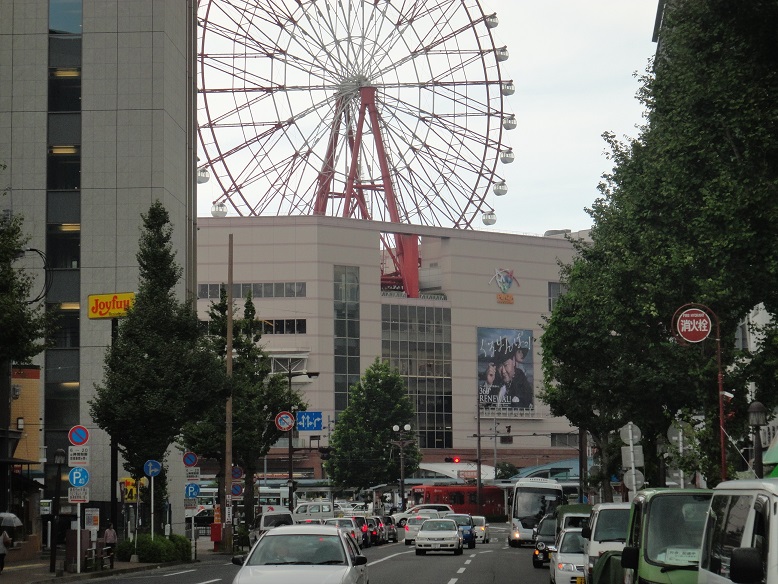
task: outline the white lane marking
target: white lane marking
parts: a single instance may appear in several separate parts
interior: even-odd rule
[[[453,578],[448,581],[448,584],[455,584],[458,580],[457,578]]]
[[[466,570],[466,568],[459,568],[457,572],[459,574],[461,574],[465,572]]]
[[[466,560],[465,563],[466,565],[471,563],[473,561],[470,559]]]
[[[374,565],[400,555],[407,554],[413,552],[415,553],[414,550],[407,550],[409,551],[400,552],[372,561],[368,563],[368,566]]]
[[[221,579],[214,579],[212,580],[204,581],[196,584],[210,584],[221,581]]]
[[[189,569],[191,570],[186,570],[162,575],[162,577],[166,577],[184,574],[196,571],[193,569]]]

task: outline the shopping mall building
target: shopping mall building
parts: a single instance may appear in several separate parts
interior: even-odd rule
[[[279,374],[289,370],[318,372],[318,377],[294,376],[291,382],[306,395],[310,412],[321,412],[322,426],[300,431],[293,442],[295,451],[295,478],[321,477],[322,469],[317,446],[324,446],[339,412],[348,405],[348,390],[377,358],[388,361],[402,376],[417,412],[412,428],[427,464],[458,456],[464,461],[476,459],[479,433],[482,463],[508,462],[521,467],[577,456],[577,431],[566,419],[553,417],[540,398],[543,381],[540,360],[542,325],[560,291],[560,262],[569,262],[574,254],[571,243],[561,235],[533,236],[403,225],[402,232],[420,238],[419,296],[411,299],[399,287],[382,285],[382,273],[392,268],[389,257],[381,252],[382,235],[399,230],[394,224],[317,216],[300,217],[206,218],[198,219],[198,311],[204,318],[211,302],[218,302],[220,286],[227,282],[230,234],[233,241],[233,295],[239,307],[250,292],[264,327],[262,342]],[[268,456],[268,476],[287,476],[287,442]],[[522,387],[516,395],[508,395],[500,378],[500,360],[511,362],[514,387]],[[491,366],[497,379],[485,380]],[[382,420],[391,427],[396,420]]]

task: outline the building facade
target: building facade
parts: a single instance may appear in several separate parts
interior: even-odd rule
[[[103,359],[111,338],[111,321],[88,319],[87,298],[92,294],[136,291],[138,282],[137,252],[142,216],[156,199],[168,210],[174,228],[173,245],[185,274],[177,291],[182,298],[195,287],[195,97],[194,84],[195,0],[1,0],[0,13],[0,162],[8,167],[0,172],[0,189],[8,194],[0,199],[0,210],[24,216],[24,229],[31,237],[30,248],[46,254],[49,282],[45,281],[40,253],[27,253],[18,263],[36,275],[47,309],[58,313],[60,325],[54,345],[35,362],[40,366],[42,394],[40,413],[24,420],[25,432],[40,437],[36,456],[42,463],[39,473],[54,476],[53,452],[68,448],[68,430],[78,423],[90,429],[91,468],[90,499],[99,503],[111,500],[110,438],[92,424],[89,414],[89,401],[103,378]],[[51,497],[52,480],[46,480],[47,497]]]
[[[338,414],[348,405],[348,388],[355,383],[376,358],[388,360],[404,379],[417,412],[412,427],[427,464],[458,456],[464,461],[475,460],[480,436],[481,461],[488,465],[506,461],[522,467],[576,455],[577,431],[565,419],[553,417],[538,397],[542,386],[539,339],[543,317],[548,315],[560,290],[559,262],[569,262],[575,252],[564,236],[542,237],[405,225],[401,229],[420,238],[420,298],[409,298],[401,291],[381,287],[382,235],[399,229],[395,224],[315,216],[305,217],[200,218],[198,224],[198,313],[205,319],[209,304],[219,300],[219,287],[227,282],[229,234],[233,234],[233,296],[239,311],[249,291],[264,327],[262,342],[279,374],[290,368],[319,372],[318,378],[294,377],[293,381],[307,396],[310,411],[322,413],[322,430],[298,431],[293,447],[310,449],[295,454],[295,477],[311,478],[323,476],[316,445],[324,445]],[[283,444],[268,457],[268,475],[284,478],[288,469],[286,449]],[[490,367],[496,379],[486,380]]]

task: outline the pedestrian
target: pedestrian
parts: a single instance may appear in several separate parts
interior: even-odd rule
[[[109,522],[107,527],[104,532],[104,538],[105,546],[109,556],[110,560],[110,567],[114,569],[114,562],[115,548],[118,542],[117,534],[113,527],[113,523]]]
[[[0,537],[0,575],[3,570],[8,546],[12,545],[12,541],[7,532],[8,531],[3,531]]]

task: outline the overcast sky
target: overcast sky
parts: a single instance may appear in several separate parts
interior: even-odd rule
[[[516,92],[506,99],[506,112],[515,114],[519,126],[506,134],[507,145],[513,148],[516,158],[510,166],[499,163],[509,191],[503,198],[488,194],[488,202],[495,208],[497,223],[488,229],[477,219],[475,228],[516,233],[542,234],[551,229],[583,230],[591,227],[591,220],[584,210],[598,197],[597,186],[603,173],[612,169],[606,157],[602,132],[612,131],[620,138],[638,136],[636,126],[642,123],[643,106],[634,98],[640,84],[634,73],[643,74],[657,46],[651,41],[658,0],[480,0],[485,13],[497,12],[500,24],[493,32],[497,46],[507,46],[510,58],[502,64],[503,79],[513,79]],[[218,187],[214,180],[201,187],[199,214],[208,215]]]
[[[603,154],[606,146],[600,135],[607,130],[619,136],[638,136],[636,126],[642,123],[643,106],[634,98],[640,84],[633,74],[644,72],[649,58],[655,53],[656,45],[651,41],[658,0],[483,0],[484,8],[496,11],[501,24],[494,32],[501,43],[508,46],[510,58],[504,65],[504,74],[515,81],[516,91],[508,100],[508,107],[517,117],[518,127],[507,135],[517,159],[503,169],[509,189],[507,196],[491,198],[498,218],[493,230],[540,234],[550,229],[587,229],[592,223],[584,208],[590,207],[598,196],[597,185],[603,172],[612,168]]]

